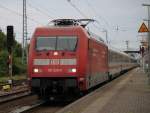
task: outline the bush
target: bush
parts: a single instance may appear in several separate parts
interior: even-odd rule
[[[19,74],[26,73],[26,65],[25,64],[21,64],[23,63],[20,61],[22,61],[20,57],[14,57],[13,60],[13,74]]]
[[[8,66],[7,66],[8,52],[6,51],[1,51],[0,54],[0,76],[8,75]]]
[[[1,51],[0,54],[0,77],[4,76],[8,76],[8,62],[7,64],[8,58],[8,52],[6,51]],[[26,73],[26,65],[22,64],[21,59],[21,57],[13,57],[12,64],[13,62],[13,68],[12,66],[13,74],[13,75]]]
[[[26,66],[24,63],[23,65],[21,61],[22,51],[21,44],[16,41],[14,41],[13,49],[12,53],[13,51],[13,58],[12,62],[13,64],[12,70],[13,68],[13,75],[26,73]],[[0,32],[0,78],[1,76],[5,76],[7,75],[8,77],[8,62],[7,64],[8,59],[8,55],[9,55],[7,51],[6,40],[6,35],[2,32]]]

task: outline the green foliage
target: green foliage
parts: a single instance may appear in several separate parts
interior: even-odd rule
[[[13,74],[21,74],[26,72],[26,65],[22,64],[22,62],[21,57],[14,57],[13,62]]]
[[[10,78],[9,76],[3,76],[1,77],[0,75],[0,85],[2,85],[8,83],[7,81],[9,80],[7,79],[11,79]],[[26,76],[24,75],[13,75],[12,78],[14,80],[22,80],[26,79]]]
[[[21,44],[20,44],[16,42],[14,45],[13,49],[14,57],[21,57],[22,55],[22,51]]]
[[[6,41],[6,35],[2,32],[0,32],[0,78],[1,76],[5,76],[7,75],[8,77],[8,62],[7,64],[8,59],[8,55]],[[15,40],[13,47],[13,54],[12,52],[13,56],[13,61],[12,59],[13,65],[13,75],[25,73],[26,71],[26,65],[22,64],[21,59],[21,55],[22,51],[21,44],[16,41]]]
[[[6,51],[1,51],[0,54],[0,76],[3,76],[7,74],[8,73],[7,62],[8,56],[8,52]]]
[[[0,32],[0,51],[1,51],[5,49],[6,51],[6,35],[2,32]]]

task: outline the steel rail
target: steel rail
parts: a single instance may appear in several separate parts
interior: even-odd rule
[[[22,113],[29,112],[29,111],[42,105],[47,102],[44,100],[40,100],[36,102],[32,105],[28,106],[24,106],[20,108],[13,110],[15,111],[9,112],[12,113]]]
[[[0,104],[4,104],[3,103],[17,99],[27,96],[31,94],[31,91],[27,89],[25,90],[24,90],[16,92],[5,94],[0,96]]]

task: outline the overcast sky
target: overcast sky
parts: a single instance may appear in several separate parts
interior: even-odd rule
[[[97,20],[99,22],[96,22],[93,26],[91,23],[91,28],[88,28],[92,31],[99,35],[105,40],[106,40],[104,29],[108,31],[108,39],[110,43],[110,45],[121,50],[126,48],[126,44],[125,41],[128,40],[129,42],[129,47],[132,48],[139,48],[139,43],[141,39],[140,34],[137,32],[144,19],[148,18],[147,17],[147,8],[142,6],[142,3],[146,3],[150,4],[150,0],[27,0],[27,5],[28,27],[28,37],[30,38],[35,28],[39,26],[43,26],[48,24],[48,22],[54,19],[61,18],[92,18]],[[0,28],[4,31],[6,31],[6,26],[9,25],[14,25],[16,34],[16,38],[20,43],[22,40],[22,0],[0,0]],[[96,26],[98,27],[93,27]]]

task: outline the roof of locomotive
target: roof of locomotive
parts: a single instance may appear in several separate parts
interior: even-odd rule
[[[95,21],[94,19],[56,19],[51,21],[50,20],[49,25],[58,26],[70,26],[68,25],[75,26],[81,26],[85,28],[88,24]]]
[[[103,42],[104,44],[104,40],[99,36],[93,33],[86,29],[86,26],[90,23],[95,21],[97,20],[91,19],[56,19],[49,22],[50,27],[49,25],[49,27],[59,28],[64,27],[62,28],[76,29],[76,28],[81,30],[81,29],[87,33],[88,33],[88,34],[91,40],[92,38],[95,39],[97,41]]]
[[[62,34],[69,31],[71,33],[76,34],[78,32],[83,32],[87,34],[88,36],[89,34],[88,33],[83,27],[79,26],[60,26],[62,27],[58,26],[44,26],[42,27],[37,27],[34,32],[34,36],[37,35],[35,36],[40,36],[41,34],[45,35],[43,34],[47,34],[47,35],[51,32],[52,35],[55,35],[55,33],[60,33],[58,34],[64,35]]]
[[[58,30],[62,30],[66,31],[64,30],[77,31],[81,31],[81,30],[89,35],[89,37],[87,38],[93,39],[99,42],[101,42],[105,44],[103,39],[99,36],[93,33],[86,29],[86,25],[92,21],[92,22],[95,20],[89,19],[76,19],[78,20],[74,19],[58,19],[51,21],[50,23],[52,22],[52,24],[48,24],[47,26],[35,28],[37,29],[35,31],[36,35],[40,35],[41,32],[45,32],[49,30],[55,30],[53,31]],[[80,22],[81,21],[87,21],[89,22],[84,24]]]

